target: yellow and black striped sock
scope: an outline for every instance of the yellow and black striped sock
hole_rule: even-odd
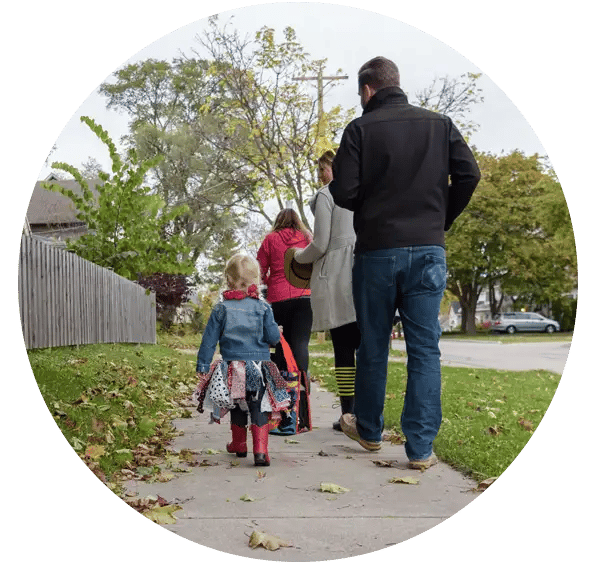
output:
[[[341,397],[354,397],[355,367],[335,367],[334,371],[338,389],[338,395]]]

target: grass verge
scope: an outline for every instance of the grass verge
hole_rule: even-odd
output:
[[[167,442],[177,434],[171,423],[172,419],[192,416],[188,400],[195,386],[194,362],[192,357],[160,345],[97,344],[77,347],[67,347],[29,351],[29,358],[36,381],[48,408],[61,431],[73,448],[93,472],[113,490],[118,491],[121,480],[134,477],[165,482],[169,477],[158,464],[165,459]]]
[[[509,343],[544,342],[571,342],[573,333],[571,332],[560,332],[551,334],[527,332],[510,335],[505,333],[495,333],[488,331],[480,331],[473,335],[465,334],[460,332],[446,333],[442,333],[441,340],[471,340],[492,342]]]
[[[310,353],[325,354],[334,354],[333,346],[331,341],[327,340],[328,341],[322,342],[311,341],[309,344],[309,349]],[[393,357],[406,357],[406,352],[402,350],[394,349],[389,350],[389,355]]]
[[[443,417],[442,424],[434,446],[435,451],[441,459],[477,480],[498,476],[509,466],[524,447],[542,419],[553,397],[561,376],[545,371],[503,371],[487,369],[455,368],[444,367],[442,371],[442,395]],[[386,402],[384,415],[386,428],[392,430],[402,436],[400,421],[406,383],[406,365],[400,362],[390,362],[389,366]],[[332,359],[319,357],[310,359],[311,375],[320,379],[328,390],[336,392]]]

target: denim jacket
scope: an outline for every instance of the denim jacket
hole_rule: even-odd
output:
[[[264,301],[249,297],[241,299],[223,300],[217,303],[213,309],[203,335],[201,345],[198,352],[196,371],[200,373],[208,373],[217,343],[220,345],[220,353],[224,361],[270,361],[270,346],[276,345],[280,340],[280,332],[274,318],[271,306]]]

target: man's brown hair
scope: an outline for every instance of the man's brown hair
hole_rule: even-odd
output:
[[[360,92],[364,85],[368,85],[376,91],[386,87],[396,86],[400,86],[400,79],[398,67],[394,62],[382,56],[378,56],[368,61],[359,69],[358,76],[358,85]]]

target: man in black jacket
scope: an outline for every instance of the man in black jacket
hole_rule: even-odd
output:
[[[383,57],[375,57],[359,69],[358,82],[363,114],[345,128],[333,165],[333,181],[328,185],[335,203],[354,212],[354,227],[357,236],[353,272],[353,292],[358,324],[362,338],[356,361],[355,414],[342,416],[341,425],[344,433],[370,451],[380,450],[390,337],[396,307],[400,311],[408,357],[408,378],[401,426],[406,438],[405,450],[412,468],[425,469],[437,462],[432,445],[442,420],[440,398],[439,306],[446,286],[446,265],[443,234],[467,205],[480,179],[480,172],[472,152],[449,117],[409,104],[406,96],[399,86],[399,73],[396,64]]]

